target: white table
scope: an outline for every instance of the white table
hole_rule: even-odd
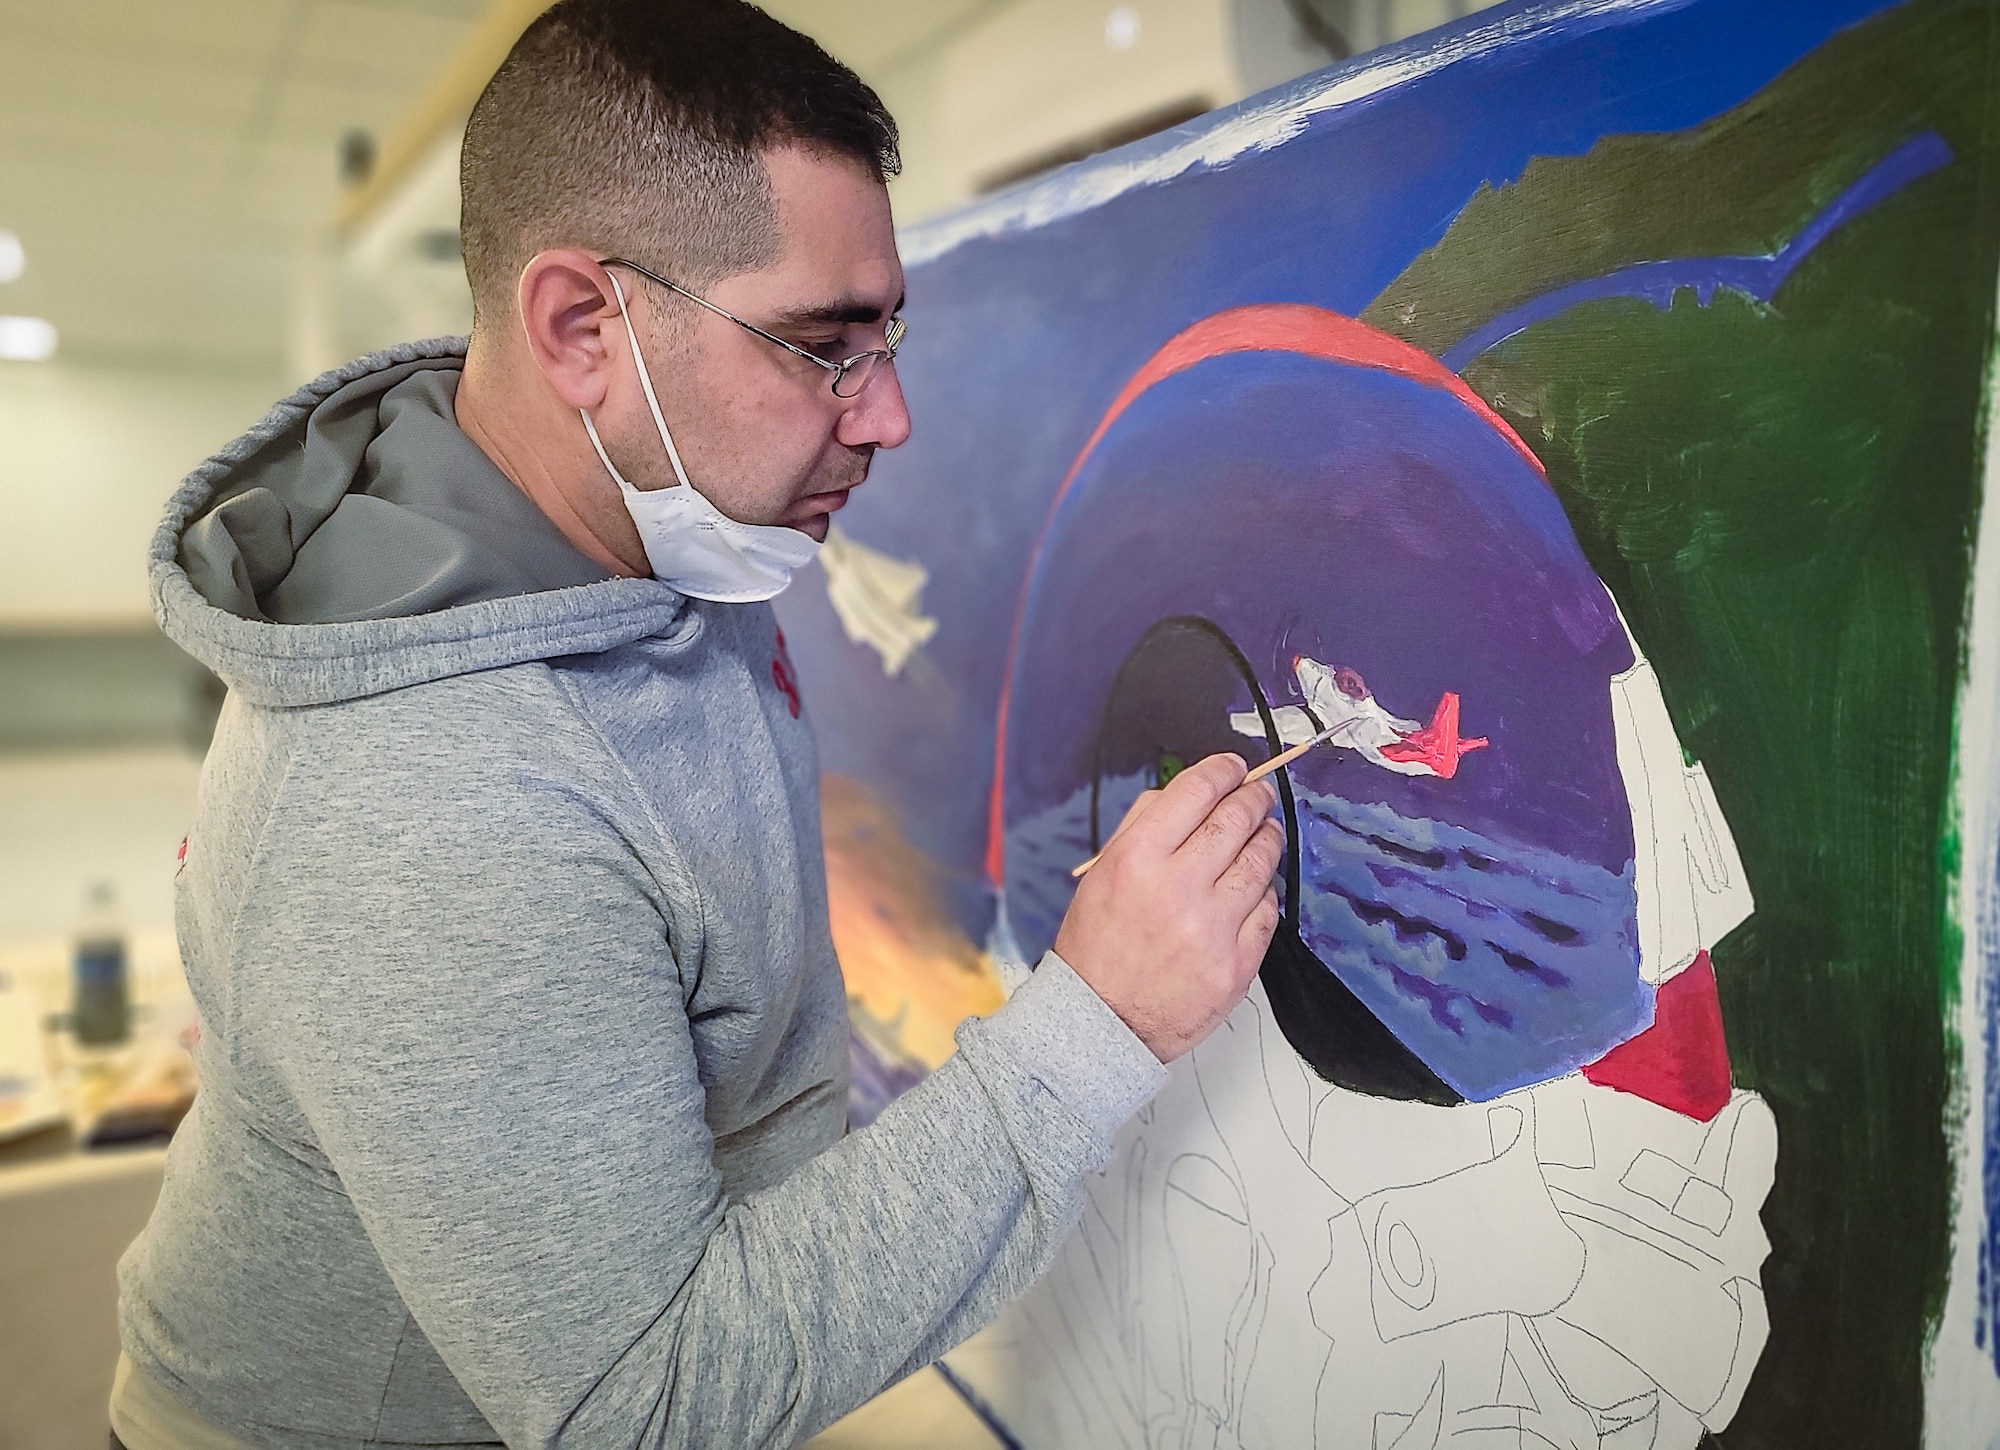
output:
[[[137,934],[128,942],[128,974],[135,1011],[133,1041],[114,1049],[82,1049],[61,1033],[42,1033],[56,1095],[69,1125],[0,1145],[0,1446],[10,1450],[103,1450],[107,1436],[106,1405],[117,1354],[115,1264],[149,1216],[159,1190],[166,1156],[164,1147],[83,1151],[75,1146],[79,1134],[121,1082],[160,1056],[193,1017],[170,928]],[[70,1008],[71,946],[60,938],[0,944],[0,969],[18,985],[7,997],[39,1023]]]

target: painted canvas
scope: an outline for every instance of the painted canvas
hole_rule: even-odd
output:
[[[1999,557],[1980,543],[2000,240],[2000,0],[1567,0],[1508,8],[1314,77],[905,234],[910,330],[900,369],[918,431],[854,498],[822,560],[779,604],[822,749],[834,922],[855,1020],[856,1122],[945,1057],[958,1019],[992,1009],[1053,941],[1073,880],[1139,791],[1216,749],[1256,758],[1331,731],[1283,780],[1285,918],[1251,995],[1127,1130],[1055,1272],[1012,1312],[971,1380],[1024,1447],[1596,1447],[1989,1445],[2000,1432],[2000,1165],[1991,979],[2000,972]]]

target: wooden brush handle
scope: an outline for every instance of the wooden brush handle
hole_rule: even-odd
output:
[[[1290,748],[1249,769],[1242,784],[1248,784],[1262,779],[1287,765],[1303,755],[1327,738],[1324,733]],[[1100,861],[1105,852],[1101,851],[1072,869],[1071,873],[1072,879],[1079,879]]]

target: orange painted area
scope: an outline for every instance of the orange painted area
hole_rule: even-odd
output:
[[[822,809],[831,927],[852,1009],[864,1011],[909,1056],[934,1069],[955,1051],[954,1030],[968,1016],[991,1014],[1004,1000],[995,964],[951,920],[939,891],[940,867],[906,838],[892,812],[863,785],[849,777],[829,775],[822,780]]]

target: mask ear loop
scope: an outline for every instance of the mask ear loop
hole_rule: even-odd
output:
[[[616,274],[607,271],[606,275],[611,282],[635,361],[637,373],[654,422],[664,445],[677,480],[683,486],[692,487],[664,418],[640,348],[622,289]],[[593,442],[596,433],[592,427]]]
[[[594,426],[589,410],[579,409],[579,413],[585,427],[590,442],[607,471],[624,493],[636,493],[634,486],[623,476],[609,457]]]

